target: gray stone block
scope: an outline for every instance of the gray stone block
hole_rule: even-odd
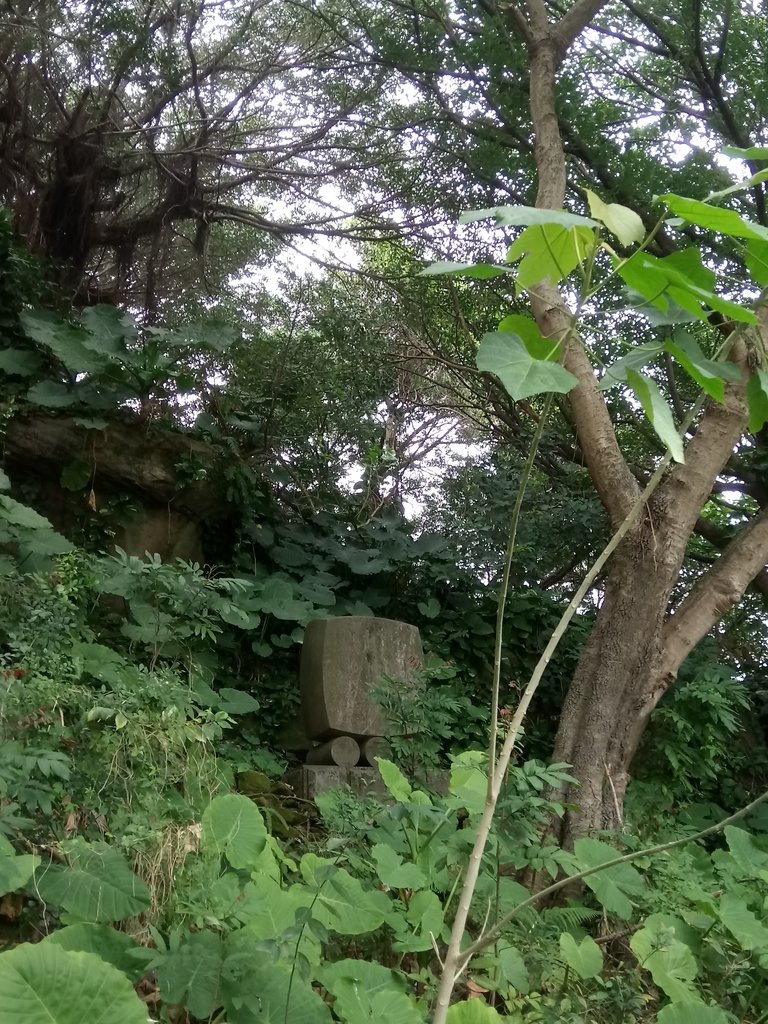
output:
[[[350,616],[314,620],[306,627],[301,660],[301,690],[303,719],[308,736],[321,742],[342,735],[350,735],[360,740],[385,734],[386,725],[380,708],[370,698],[370,688],[385,675],[406,683],[423,665],[423,651],[417,627],[399,621],[373,617]]]

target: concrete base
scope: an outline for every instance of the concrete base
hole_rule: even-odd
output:
[[[359,767],[350,768],[333,765],[304,765],[289,772],[286,777],[286,781],[301,799],[312,800],[321,793],[347,786],[358,796],[388,797],[388,793],[382,781],[377,768]],[[427,781],[430,788],[444,794],[448,792],[450,773],[446,771],[428,772]]]

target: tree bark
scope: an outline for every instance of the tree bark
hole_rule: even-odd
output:
[[[559,841],[566,846],[589,831],[620,826],[632,759],[654,706],[673,683],[684,658],[716,622],[737,603],[768,560],[768,513],[764,512],[738,534],[673,614],[669,604],[697,518],[746,427],[745,385],[748,362],[748,349],[741,339],[732,346],[730,359],[742,369],[742,381],[727,385],[724,404],[708,403],[687,448],[685,462],[674,467],[655,493],[639,523],[616,550],[610,566],[603,604],[564,703],[552,759],[570,764],[579,787],[558,794],[577,807],[567,812],[556,828]],[[559,289],[544,281],[530,291],[531,305],[540,330],[549,338],[568,339],[564,364],[580,381],[568,397],[577,436],[593,484],[616,530],[638,499],[639,488],[622,453],[585,346],[573,330],[572,315]],[[601,5],[597,0],[580,0],[558,24],[550,22],[543,0],[526,0],[527,20],[521,31],[529,52],[531,110],[538,177],[537,207],[562,209],[565,197],[566,168],[556,109],[556,74],[569,45]],[[761,311],[757,350],[765,351],[766,317]]]

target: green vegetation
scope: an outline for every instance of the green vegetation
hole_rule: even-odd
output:
[[[768,593],[768,151],[765,139],[766,21],[755,5],[578,0],[556,3],[225,0],[12,2],[0,16],[0,1009],[3,1024],[317,1024],[768,1024],[768,725],[765,597]],[[319,617],[376,615],[417,625],[428,657],[410,685],[383,676],[372,692],[386,717],[390,756],[378,758],[379,790],[362,797],[345,788],[302,800],[285,779],[309,746],[298,721],[300,656],[307,626]]]

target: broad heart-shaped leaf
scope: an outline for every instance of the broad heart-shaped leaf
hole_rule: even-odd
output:
[[[371,852],[376,864],[376,873],[383,885],[391,889],[406,889],[417,890],[426,887],[427,881],[423,871],[416,865],[412,863],[403,863],[402,857],[386,844],[375,844]]]
[[[401,952],[424,952],[434,948],[434,942],[443,929],[444,921],[443,907],[436,893],[429,889],[422,889],[414,894],[409,903],[404,922],[402,918],[390,918],[389,923],[398,930],[398,936],[394,943],[394,948]]]
[[[541,209],[535,207],[519,206],[504,206],[466,212],[460,216],[459,223],[466,224],[479,220],[493,218],[499,226],[530,226],[552,224],[567,228],[579,226],[588,227],[596,227],[596,222],[590,218],[563,210]]]
[[[12,893],[26,885],[30,880],[41,862],[41,858],[30,854],[16,855],[15,850],[5,836],[0,833],[0,895]]]
[[[332,862],[312,854],[306,854],[302,857],[300,866],[306,885],[302,890],[312,896],[311,911],[314,918],[331,930],[343,935],[356,935],[368,933],[380,927],[389,913],[390,904],[384,893],[364,890],[359,880]]]
[[[90,953],[68,951],[53,943],[43,942],[34,945],[24,944],[0,955],[0,1016],[5,1024],[114,1024],[147,1024],[147,1008],[134,991],[130,981],[114,967]]]
[[[135,984],[145,974],[145,966],[130,955],[131,951],[141,948],[129,935],[106,925],[85,923],[80,923],[57,929],[44,939],[44,943],[52,943],[68,951],[92,953],[122,972]]]
[[[642,968],[649,971],[655,983],[671,1000],[696,1001],[699,997],[693,984],[697,974],[697,962],[690,948],[675,938],[671,929],[665,933],[659,930],[645,927],[635,933],[630,942],[630,946]]]
[[[669,1004],[658,1013],[656,1020],[658,1024],[728,1024],[732,1019],[724,1010],[718,1007],[707,1006],[697,1002],[686,1001]]]
[[[52,864],[35,871],[35,891],[46,901],[62,907],[81,920],[97,923],[107,923],[122,920],[140,913],[149,907],[151,900],[149,890],[143,881],[134,874],[126,861],[118,851],[104,843],[88,844],[82,841],[68,852],[69,867]]]
[[[107,368],[108,362],[107,357],[87,346],[88,336],[86,332],[70,325],[54,314],[46,311],[22,312],[20,320],[25,333],[36,342],[48,349],[55,355],[71,374],[84,373],[97,374]]]
[[[448,1024],[503,1024],[503,1019],[499,1014],[497,1010],[480,999],[472,999],[453,1004],[449,1009],[446,1020]]]
[[[750,239],[747,244],[745,258],[747,268],[754,281],[762,287],[768,286],[768,240],[760,239]]]
[[[768,420],[768,372],[758,369],[749,379],[746,391],[749,413],[748,429],[753,434],[758,432]]]
[[[727,894],[722,897],[718,907],[718,914],[724,926],[728,929],[744,950],[768,950],[768,929],[746,905],[743,901]]]
[[[750,161],[768,161],[768,147],[763,147],[759,146],[746,148],[732,147],[724,147],[722,151],[724,155],[738,159]]]
[[[488,758],[487,753],[483,751],[466,751],[452,758],[449,792],[456,797],[471,815],[478,815],[482,813],[487,798],[488,782],[487,772]]]
[[[678,328],[670,341],[665,344],[664,349],[675,358],[706,393],[722,404],[724,400],[726,381],[739,381],[741,376],[739,369],[731,363],[714,361],[707,358],[701,350],[695,338],[685,330]]]
[[[445,275],[467,277],[482,280],[491,279],[511,272],[508,267],[500,267],[483,263],[477,264],[459,263],[447,261],[441,261],[430,265],[420,272],[419,276],[432,276]]]
[[[639,895],[644,891],[645,886],[642,876],[629,864],[619,864],[588,876],[584,881],[607,911],[627,920],[632,916],[632,905],[626,894]],[[582,870],[604,864],[617,857],[617,850],[595,839],[580,839],[575,842],[575,857],[577,868]]]
[[[8,375],[33,376],[42,366],[42,359],[37,353],[31,350],[10,348],[0,349],[0,371]]]
[[[712,206],[707,203],[685,198],[668,192],[658,198],[665,203],[671,211],[690,223],[727,236],[741,238],[768,238],[768,229],[759,224],[747,221],[734,211]]]
[[[508,253],[508,262],[522,261],[518,269],[516,283],[519,290],[532,289],[547,280],[555,286],[585,260],[594,247],[596,236],[594,229],[580,226],[566,228],[558,224],[548,223],[527,228],[513,244]]]
[[[202,817],[203,833],[203,848],[224,857],[235,869],[246,869],[254,866],[266,845],[267,831],[258,807],[247,797],[236,793],[215,797],[205,810]]]
[[[525,961],[517,948],[502,941],[498,945],[498,960],[499,970],[504,981],[521,994],[527,994],[530,990],[530,981]]]
[[[300,886],[281,887],[276,879],[259,874],[254,882],[245,885],[238,911],[239,919],[244,922],[245,928],[241,930],[255,940],[261,942],[277,939],[295,926],[297,910],[311,906],[313,897]],[[304,928],[294,943],[295,950],[311,964],[320,963],[322,952],[320,942],[310,928]]]
[[[229,714],[245,714],[253,712],[259,709],[260,704],[251,694],[244,691],[226,687],[218,691],[219,700],[218,703],[219,708]]]
[[[156,969],[162,998],[166,1003],[185,1006],[194,1018],[208,1019],[221,1004],[221,989],[224,948],[220,936],[210,931],[203,931],[187,935],[179,948],[167,954]]]
[[[226,942],[227,956],[225,960],[222,982],[222,992],[227,1024],[331,1024],[330,1009],[302,977],[300,971],[294,971],[292,961],[277,962],[254,943],[250,947],[241,932],[233,932]]]
[[[585,936],[579,944],[570,933],[564,932],[560,935],[559,943],[562,957],[567,966],[581,978],[585,980],[597,977],[603,968],[603,955],[598,944],[589,936]]]
[[[744,829],[732,826],[727,826],[724,832],[730,851],[739,868],[745,877],[759,879],[762,872],[768,871],[768,851],[756,841],[752,835]]]
[[[518,335],[499,332],[491,332],[483,336],[476,357],[477,369],[495,374],[515,401],[548,392],[567,393],[578,384],[577,378],[551,359],[553,353],[557,357],[557,344],[542,338],[540,342],[527,344]]]
[[[392,762],[383,758],[375,757],[379,773],[386,788],[394,800],[399,803],[406,803],[410,801],[413,790],[411,785],[398,767]]]
[[[628,353],[617,360],[611,366],[607,367],[599,385],[601,390],[607,390],[619,383],[625,383],[627,379],[627,371],[632,370],[639,371],[652,362],[660,355],[664,347],[661,342],[646,342],[633,347]]]
[[[630,369],[627,373],[627,381],[644,410],[650,422],[658,436],[669,450],[674,460],[678,462],[684,462],[684,452],[682,440],[675,425],[671,409],[655,381],[651,378]]]
[[[30,403],[51,408],[62,408],[74,405],[79,402],[79,393],[60,381],[52,380],[44,380],[31,387],[27,393],[27,399]]]
[[[347,1024],[370,1022],[377,1024],[423,1024],[423,1017],[406,994],[405,980],[394,971],[380,965],[360,960],[348,959],[321,966],[315,973],[315,979],[336,998],[333,1005],[334,1014]]]
[[[644,251],[637,252],[627,261],[615,261],[616,272],[633,291],[639,293],[653,306],[665,312],[670,308],[670,303],[675,303],[690,314],[694,319],[707,320],[710,310],[717,310],[730,319],[740,322],[754,324],[757,320],[752,310],[721,298],[714,293],[715,279],[713,272],[702,265],[700,252],[691,247],[666,257],[658,258]]]
[[[589,189],[585,189],[589,204],[591,214],[595,220],[599,221],[613,234],[617,237],[622,245],[626,246],[642,242],[645,236],[645,230],[642,220],[637,213],[627,207],[615,203],[607,204]]]

